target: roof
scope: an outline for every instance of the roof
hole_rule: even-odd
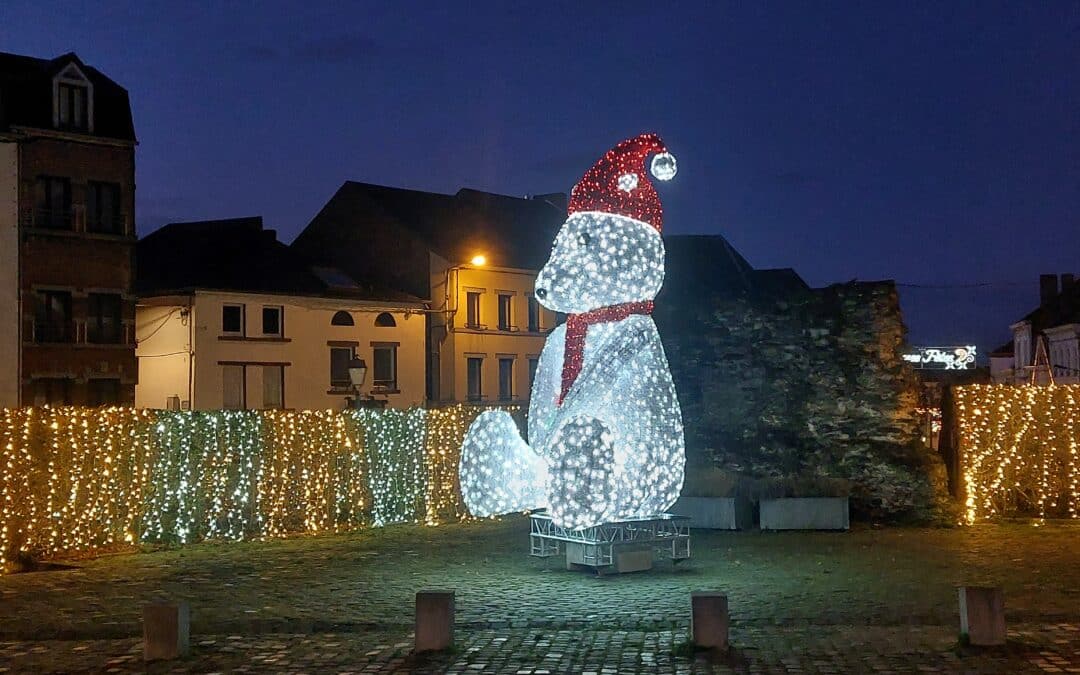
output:
[[[664,235],[666,253],[665,278],[660,300],[666,296],[679,297],[701,297],[702,293],[718,298],[740,295],[767,296],[774,297],[807,290],[808,286],[795,271],[789,268],[762,270],[755,270],[722,235]]]
[[[1015,348],[1013,339],[1008,341],[1008,342],[992,350],[988,355],[992,357],[997,356],[1006,356],[1013,357]]]
[[[191,292],[197,289],[315,296],[421,304],[421,299],[403,293],[356,282],[341,271],[331,268],[310,268],[299,255],[277,239],[275,231],[264,229],[262,218],[256,216],[231,219],[170,223],[140,240],[137,245],[136,292],[143,296],[162,295]]]
[[[1054,327],[1075,323],[1080,323],[1080,282],[1071,284],[1052,298],[1027,314],[1020,320],[1031,322],[1033,333],[1038,333]]]
[[[521,198],[465,189],[451,195],[346,181],[293,244],[306,249],[312,241],[348,241],[347,231],[352,228],[398,226],[405,228],[426,243],[430,250],[453,263],[465,263],[480,251],[493,266],[539,270],[546,260],[556,233],[567,216],[555,203],[561,195]]]
[[[93,85],[94,105],[94,130],[92,136],[132,141],[136,140],[127,90],[96,69],[83,63],[75,53],[68,53],[52,59],[45,59],[0,52],[0,131],[16,126],[46,129],[53,129],[52,92],[52,78],[71,63],[75,63]]]

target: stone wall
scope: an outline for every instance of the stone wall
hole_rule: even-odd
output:
[[[671,296],[657,306],[657,317],[683,407],[690,466],[714,466],[760,483],[832,479],[849,489],[855,515],[871,518],[930,517],[939,503],[944,472],[935,454],[919,441],[917,407],[918,381],[899,356],[905,333],[895,286],[890,282],[854,283],[776,294],[748,293],[689,304]]]

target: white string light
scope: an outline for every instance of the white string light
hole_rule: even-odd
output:
[[[536,297],[547,309],[569,314],[567,324],[552,330],[539,359],[530,402],[527,444],[508,415],[497,413],[482,414],[468,430],[462,452],[460,475],[463,498],[473,515],[486,516],[546,506],[555,525],[574,528],[665,512],[678,497],[683,483],[685,452],[681,413],[663,347],[651,316],[652,302],[664,280],[664,246],[659,230],[663,215],[653,186],[640,175],[646,155],[659,152],[650,168],[659,179],[675,176],[675,161],[655,135],[644,135],[618,144],[573,188],[570,215],[556,237],[551,255],[536,279]]]

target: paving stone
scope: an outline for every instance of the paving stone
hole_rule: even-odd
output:
[[[603,579],[549,568],[525,555],[527,523],[517,518],[432,528],[403,526],[351,534],[222,545],[214,544],[78,561],[79,569],[0,577],[0,672],[209,672],[551,672],[643,673],[886,672],[1080,672],[1080,527],[991,525],[959,529],[856,529],[848,533],[694,533],[694,558],[676,568],[658,563],[651,572]],[[956,586],[962,582],[1004,586],[1010,643],[1000,650],[966,650],[957,646]],[[140,661],[140,603],[136,600],[183,599],[193,605],[191,657],[174,662],[145,664]],[[457,588],[457,649],[423,660],[411,654],[414,592],[428,586]],[[688,651],[690,590],[722,587],[729,598],[731,657],[721,662]],[[258,619],[246,618],[257,607]]]

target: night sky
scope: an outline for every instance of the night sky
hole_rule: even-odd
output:
[[[0,8],[0,50],[49,58],[71,50],[130,90],[137,133],[137,216],[140,235],[167,222],[259,214],[289,242],[346,179],[451,193],[464,186],[512,195],[564,191],[614,142],[648,129],[660,133],[679,160],[680,175],[660,189],[670,233],[722,233],[756,267],[794,267],[812,286],[853,279],[897,279],[913,343],[975,343],[983,353],[1009,338],[1007,325],[1036,305],[1039,272],[1080,272],[1080,2],[957,3],[679,3],[647,2],[577,3],[443,3],[54,3],[5,1]]]

